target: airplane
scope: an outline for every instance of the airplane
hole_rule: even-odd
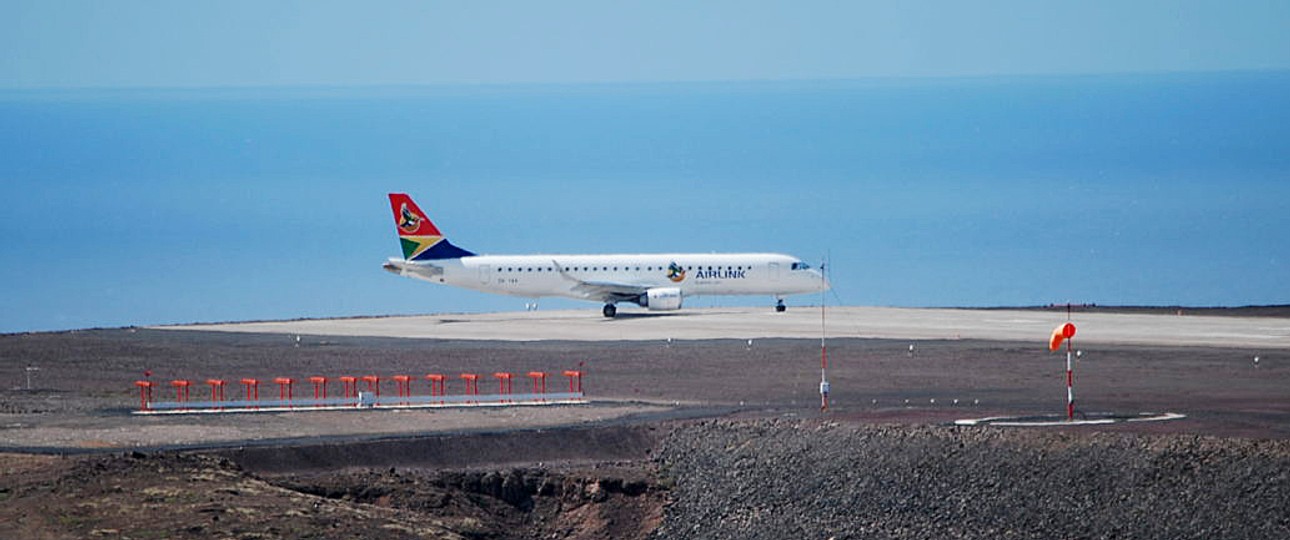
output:
[[[784,296],[825,291],[830,287],[822,273],[799,259],[784,254],[768,253],[685,254],[480,255],[452,244],[406,193],[390,193],[389,198],[403,254],[402,258],[390,257],[382,268],[397,275],[479,291],[533,298],[557,296],[604,303],[602,314],[609,319],[616,316],[618,303],[635,304],[652,311],[680,310],[685,297],[704,295],[771,295],[776,299],[776,312],[785,312]]]

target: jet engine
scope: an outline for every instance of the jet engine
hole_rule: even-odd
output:
[[[652,288],[647,290],[645,294],[641,295],[639,299],[639,303],[642,307],[646,307],[651,311],[679,310],[682,305],[682,291],[678,288]]]

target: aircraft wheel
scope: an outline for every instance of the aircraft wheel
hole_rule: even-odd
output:
[[[782,300],[778,301],[775,307],[775,311],[777,312],[781,312],[781,313],[786,311],[786,307]]]
[[[616,315],[616,306],[613,304],[606,304],[603,308],[602,312],[605,317],[610,318],[614,318]]]

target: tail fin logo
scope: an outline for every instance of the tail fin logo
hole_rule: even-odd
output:
[[[399,229],[405,233],[410,234],[414,233],[418,230],[422,218],[410,210],[405,202],[400,208],[400,219],[398,225]]]
[[[673,282],[680,282],[684,280],[686,276],[685,270],[675,262],[671,262],[667,270],[666,277]]]
[[[408,195],[403,193],[389,193],[389,200],[401,246],[405,259],[415,261],[452,259],[475,255],[474,253],[460,248],[450,243],[440,232],[430,219]]]

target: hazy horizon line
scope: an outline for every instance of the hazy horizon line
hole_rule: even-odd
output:
[[[1118,79],[1138,77],[1153,78],[1180,78],[1225,75],[1233,76],[1290,74],[1290,68],[1239,68],[1219,70],[1172,70],[1116,71],[1076,73],[1031,73],[944,75],[902,75],[857,77],[710,79],[587,81],[554,82],[548,81],[397,83],[343,84],[310,83],[294,84],[191,86],[186,85],[160,86],[0,86],[0,96],[51,93],[63,94],[151,92],[164,93],[211,92],[275,92],[284,93],[304,91],[336,92],[341,91],[364,91],[489,90],[591,88],[647,88],[670,87],[779,86],[792,87],[805,84],[844,85],[857,84],[885,84],[948,82],[1028,82],[1032,81]]]

